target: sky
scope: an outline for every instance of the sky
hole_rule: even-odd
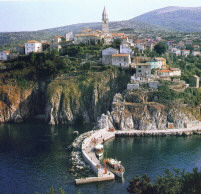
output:
[[[102,13],[104,6],[105,6],[109,16],[109,21],[117,21],[130,19],[150,11],[168,6],[195,7],[201,7],[201,0],[64,0],[11,0],[0,0],[0,32],[28,31],[32,31],[51,28],[56,27],[64,26],[72,24],[94,22],[100,22]]]

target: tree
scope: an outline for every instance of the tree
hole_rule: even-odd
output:
[[[91,63],[84,63],[83,66],[83,70],[86,70],[87,71],[91,69],[92,65]]]
[[[112,44],[111,47],[116,48],[114,49],[119,49],[122,42],[121,39],[115,39]]]
[[[145,174],[141,177],[140,177],[137,175],[132,181],[131,180],[129,185],[127,189],[127,190],[129,193],[142,194],[149,194],[153,193],[153,187],[151,183],[151,178]]]
[[[167,45],[165,43],[161,42],[160,42],[154,46],[154,51],[159,54],[159,55],[164,54],[167,52]]]
[[[201,171],[200,171],[199,172],[197,168],[193,169],[193,172],[186,173],[183,169],[182,173],[179,169],[174,169],[173,172],[169,170],[166,170],[164,175],[158,176],[155,181],[151,184],[151,178],[145,174],[141,177],[137,176],[131,181],[130,182],[128,187],[127,190],[129,193],[144,194],[162,194],[160,193],[169,194],[201,194]]]

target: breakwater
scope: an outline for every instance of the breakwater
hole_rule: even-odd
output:
[[[187,128],[176,129],[156,130],[140,130],[120,131],[108,132],[108,129],[102,129],[94,131],[90,133],[88,131],[88,135],[82,135],[83,138],[77,138],[83,140],[81,143],[81,140],[78,147],[80,148],[79,154],[82,154],[82,157],[85,162],[91,169],[97,177],[92,177],[77,179],[75,179],[76,183],[77,184],[81,184],[108,180],[112,180],[115,178],[114,174],[110,171],[108,171],[107,175],[104,171],[104,167],[97,158],[94,151],[95,149],[96,144],[104,143],[104,142],[116,137],[133,137],[164,136],[184,136],[196,134],[201,134],[201,126],[195,126],[197,127]],[[96,139],[96,143],[93,142],[93,139]],[[80,162],[81,164],[84,162]]]

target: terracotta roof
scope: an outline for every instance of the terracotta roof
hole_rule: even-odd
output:
[[[117,37],[125,36],[124,35],[124,33],[112,33],[112,36]]]
[[[158,57],[154,59],[158,60],[162,60],[161,61],[167,60],[162,57]]]
[[[128,57],[130,55],[128,54],[113,54],[112,57]]]
[[[165,70],[161,70],[158,72],[163,73],[170,73],[174,71],[167,69],[163,69]]]
[[[122,39],[128,39],[128,37],[122,37]]]
[[[113,38],[110,36],[104,36],[104,38]]]
[[[94,36],[98,37],[100,35],[94,34],[76,34],[75,37],[79,37],[90,36]]]
[[[194,45],[193,47],[200,47],[198,45]]]
[[[98,30],[94,30],[97,32],[102,33],[102,31]]]
[[[181,51],[190,52],[190,50],[189,50],[183,50]]]
[[[9,53],[10,53],[10,51],[4,51],[2,52]]]
[[[175,71],[182,71],[178,68],[170,68],[170,70]]]
[[[173,41],[167,41],[170,42],[175,42]]]
[[[64,36],[55,35],[57,36],[53,36],[56,38],[62,38]]]
[[[26,43],[41,43],[39,41],[33,40],[29,40],[31,41],[27,41]]]

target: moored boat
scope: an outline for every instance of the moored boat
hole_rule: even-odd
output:
[[[109,168],[109,170],[115,174],[116,175],[120,177],[123,177],[125,170],[125,169],[121,163],[122,162],[115,159],[109,158],[105,159],[104,160],[104,165]]]
[[[99,144],[95,146],[95,154],[99,157],[101,157],[103,155],[104,149],[103,145],[101,144]]]

